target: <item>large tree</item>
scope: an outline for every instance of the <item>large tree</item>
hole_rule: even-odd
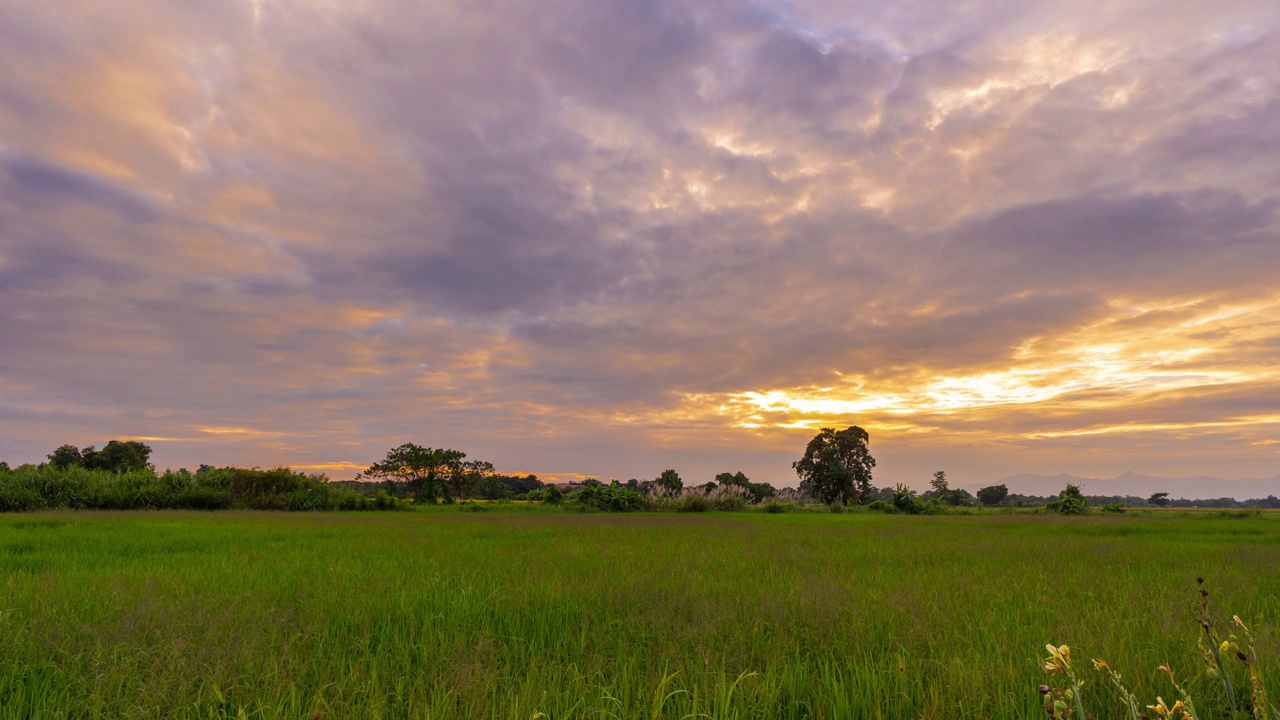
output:
[[[58,469],[81,465],[83,458],[81,451],[77,446],[69,444],[65,444],[60,446],[47,456],[50,465]]]
[[[809,442],[803,457],[792,464],[803,484],[807,481],[818,499],[829,504],[859,504],[872,490],[872,470],[876,462],[868,451],[869,434],[860,427],[854,426],[841,431],[825,428]]]
[[[100,451],[91,446],[87,446],[82,450],[73,445],[68,444],[60,446],[51,454],[47,456],[51,465],[58,468],[81,466],[87,469],[105,470],[113,472],[123,472],[145,470],[149,465],[149,457],[152,451],[151,447],[139,441],[127,441],[111,440]]]
[[[977,496],[978,500],[985,505],[993,506],[1002,504],[1009,494],[1007,486],[1002,484],[984,487],[978,490]]]
[[[494,466],[490,462],[476,460],[462,463],[461,471],[456,473],[450,473],[446,478],[451,496],[460,499],[469,497],[481,488],[489,479],[497,476]]]
[[[125,441],[111,440],[98,452],[91,446],[83,450],[83,466],[90,469],[100,469],[116,472],[138,471],[147,469],[149,465],[149,457],[152,451],[151,447],[139,441]]]
[[[416,501],[434,503],[443,490],[447,499],[451,498],[452,482],[455,478],[461,479],[466,473],[464,452],[448,449],[436,449],[407,443],[390,450],[383,461],[376,463],[359,475],[356,479],[379,479],[403,483]]]

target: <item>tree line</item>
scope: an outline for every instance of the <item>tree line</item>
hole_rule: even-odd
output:
[[[757,504],[776,511],[797,504],[821,503],[836,508],[865,505],[867,510],[913,514],[942,512],[965,507],[1041,507],[1068,515],[1100,508],[1117,513],[1126,507],[1279,508],[1277,497],[1239,501],[1229,498],[1206,500],[1169,499],[1169,493],[1156,493],[1145,499],[1131,496],[1087,496],[1071,484],[1055,497],[1014,494],[1003,484],[987,486],[974,493],[950,486],[944,470],[934,471],[929,490],[919,493],[904,485],[876,488],[872,474],[876,462],[869,450],[870,435],[855,425],[840,431],[825,427],[807,444],[803,456],[792,465],[799,479],[799,488],[778,488],[766,482],[754,482],[741,471],[719,473],[710,482],[687,485],[676,469],[666,469],[653,479],[603,482],[593,478],[574,485],[569,493],[532,475],[501,475],[490,462],[469,459],[464,451],[406,443],[394,448],[351,481],[332,482],[322,474],[297,473],[285,468],[266,470],[201,465],[195,473],[184,469],[157,473],[150,461],[152,448],[141,441],[110,440],[100,449],[63,444],[47,456],[47,462],[13,469],[0,461],[0,511],[62,507],[162,507],[212,509],[233,507],[275,509],[379,509],[474,500],[531,500],[603,510],[676,509],[734,509]]]

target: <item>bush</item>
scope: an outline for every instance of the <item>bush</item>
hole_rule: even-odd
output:
[[[616,512],[628,512],[640,510],[643,506],[643,499],[639,492],[626,487],[615,482],[607,486],[599,483],[589,484],[569,494],[567,498],[570,503],[582,509]]]
[[[1049,511],[1067,515],[1080,515],[1089,513],[1089,507],[1079,487],[1074,485],[1068,484],[1064,490],[1060,493],[1058,499],[1050,503],[1046,506]]]
[[[691,494],[680,499],[674,508],[679,512],[705,512],[712,509],[712,504],[706,495],[695,494]]]
[[[908,487],[902,484],[898,484],[894,490],[892,504],[899,512],[910,514],[920,514],[923,510],[923,504],[919,496],[912,490]]]
[[[947,513],[947,504],[939,498],[935,497],[924,503],[919,512],[928,515],[937,515]]]
[[[891,514],[898,512],[898,509],[893,505],[883,500],[874,500],[866,506],[867,510],[873,512],[877,512]]]
[[[7,483],[0,479],[0,512],[19,512],[39,510],[47,507],[44,500],[36,490],[22,486],[16,483]]]
[[[789,512],[795,509],[795,506],[789,503],[776,500],[769,500],[763,504],[763,511],[772,514]]]
[[[16,471],[0,474],[0,511],[21,511],[43,509],[190,509],[209,510],[233,508],[305,510],[371,510],[399,508],[400,503],[383,491],[377,499],[363,496],[352,490],[328,483],[324,476],[297,473],[285,468],[264,471],[256,469],[203,467],[199,472],[167,471],[159,475],[150,469],[121,472],[87,469],[78,465],[48,466],[25,466]]]
[[[1126,512],[1125,507],[1119,502],[1107,504],[1101,508],[1104,513],[1118,514],[1122,514]]]

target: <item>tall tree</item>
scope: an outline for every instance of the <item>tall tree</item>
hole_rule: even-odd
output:
[[[944,500],[949,491],[949,484],[946,478],[945,471],[940,470],[933,473],[933,478],[930,482],[933,491]]]
[[[442,490],[447,493],[450,488],[448,479],[464,474],[463,462],[466,456],[464,452],[448,449],[437,449],[406,443],[389,451],[383,460],[371,466],[356,479],[385,480],[402,483],[414,495],[415,501],[435,503]]]
[[[1158,492],[1151,495],[1148,499],[1148,503],[1160,507],[1166,507],[1170,505],[1169,494],[1168,492]]]
[[[829,504],[859,504],[872,490],[872,470],[876,462],[868,451],[869,434],[860,427],[854,426],[841,431],[825,428],[809,442],[803,457],[792,465],[803,483],[808,482],[817,498]]]

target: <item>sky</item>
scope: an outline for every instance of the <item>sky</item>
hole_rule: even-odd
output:
[[[876,484],[926,485],[939,468],[956,484],[979,484],[1011,473],[1280,477],[1280,5],[1273,0],[1014,0],[784,1],[416,0],[0,0],[0,460],[37,463],[56,446],[141,438],[159,467],[287,465],[347,479],[403,442],[460,449],[507,472],[646,479],[672,467],[694,483],[731,470],[780,485],[797,482],[791,466],[819,428],[859,425],[870,432]]]

